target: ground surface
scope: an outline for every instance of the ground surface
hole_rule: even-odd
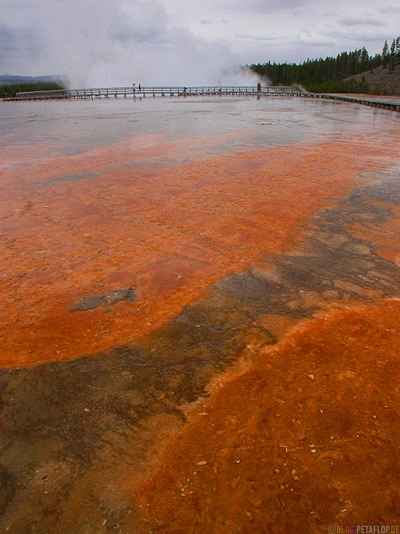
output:
[[[126,533],[249,533],[326,532],[330,524],[399,524],[399,441],[400,255],[399,127],[389,114],[348,105],[359,121],[373,116],[374,128],[349,136],[340,132],[334,139],[315,139],[274,147],[232,149],[230,145],[249,133],[201,137],[174,143],[154,134],[88,151],[68,154],[27,144],[8,148],[1,177],[3,239],[1,300],[2,342],[0,381],[1,406],[0,531],[15,534],[47,533],[68,534]],[[339,111],[343,104],[318,102],[319,120],[328,115],[330,123],[348,122]],[[315,103],[294,103],[307,109]]]

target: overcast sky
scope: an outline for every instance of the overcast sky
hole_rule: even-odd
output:
[[[336,55],[340,52],[365,46],[370,53],[380,52],[384,41],[390,41],[400,34],[400,6],[397,0],[147,0],[1,0],[0,37],[0,74],[37,75],[59,74],[67,76],[74,87],[129,85],[134,82],[149,85],[172,84],[189,85],[244,82],[229,69],[235,65],[272,61],[300,62],[306,59]]]

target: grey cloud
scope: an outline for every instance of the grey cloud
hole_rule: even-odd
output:
[[[6,68],[8,57],[14,57],[18,61],[24,57],[28,58],[36,57],[40,52],[42,45],[41,39],[37,33],[33,28],[25,29],[13,28],[3,25],[0,28],[0,69]]]
[[[387,38],[388,37],[381,34],[379,35],[366,36],[362,34],[359,34],[355,36],[356,41],[357,40],[361,43],[374,43],[378,42],[383,44]]]
[[[385,14],[387,14],[400,13],[400,7],[396,6],[387,6],[389,7],[384,7],[380,9],[381,12]]]
[[[307,5],[311,4],[314,0],[248,0],[245,2],[242,0],[236,0],[230,4],[231,9],[241,9],[245,10],[263,12],[267,13],[273,11],[279,11],[298,8]]]
[[[131,20],[123,15],[118,8],[115,11],[118,24],[115,26],[119,29],[110,31],[110,38],[124,43],[131,42],[142,42],[165,43],[168,39],[169,33],[167,16],[165,12],[156,1],[145,2],[134,0],[131,4],[135,10],[135,17]]]
[[[247,39],[256,41],[277,42],[285,42],[285,38],[284,36],[278,37],[270,37],[258,36],[247,34],[234,34],[234,38],[239,39]]]
[[[342,43],[343,50],[349,46],[348,43],[349,41],[363,43],[363,44],[380,42],[384,43],[383,42],[388,39],[386,35],[380,32],[372,32],[368,34],[364,32],[358,32],[340,31],[334,30],[325,32],[325,34],[332,38],[336,41]]]
[[[303,40],[299,39],[297,40],[293,40],[288,42],[287,45],[292,47],[294,48],[303,47],[322,48],[327,47],[331,47],[335,44],[331,41],[315,40]]]
[[[168,31],[164,28],[156,28],[136,26],[126,26],[128,25],[120,27],[116,32],[110,34],[110,38],[123,43],[134,42],[146,42],[163,43],[167,42],[168,38]]]
[[[367,26],[371,26],[380,27],[385,26],[385,23],[381,21],[375,19],[363,18],[343,18],[338,20],[338,23],[345,26],[360,26],[362,25]]]
[[[211,25],[212,23],[212,21],[208,19],[201,19],[201,24],[206,24]]]
[[[271,37],[257,36],[245,34],[235,34],[234,37],[240,39],[247,39],[249,40],[265,42],[270,44],[270,46],[293,47],[312,47],[317,48],[332,46],[334,41],[324,40],[307,39],[301,38],[294,39],[284,35],[277,37]]]
[[[3,56],[8,53],[13,51],[16,47],[17,41],[16,37],[13,31],[8,28],[4,26],[0,26],[0,61]]]

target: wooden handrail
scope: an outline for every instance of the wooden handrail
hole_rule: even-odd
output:
[[[255,86],[196,86],[192,87],[176,86],[145,86],[140,88],[131,86],[126,87],[75,89],[71,89],[48,91],[39,91],[21,92],[17,93],[14,99],[57,99],[72,98],[117,97],[121,95],[125,97],[130,96],[137,97],[149,95],[154,96],[188,96],[211,95],[290,95],[295,93],[296,89],[291,86],[263,86],[260,90]]]

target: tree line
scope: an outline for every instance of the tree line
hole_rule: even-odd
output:
[[[268,78],[275,85],[289,85],[298,84],[302,85],[308,90],[314,92],[369,92],[368,83],[364,77],[359,80],[347,80],[349,77],[370,71],[380,66],[393,70],[400,61],[400,36],[392,40],[390,47],[386,40],[383,46],[382,53],[370,56],[366,48],[357,49],[351,52],[343,52],[334,57],[329,57],[312,60],[308,59],[301,64],[291,63],[275,63],[253,64],[248,67],[252,70],[263,77]]]
[[[0,85],[0,97],[12,97],[18,92],[38,91],[51,90],[55,90],[64,89],[64,87],[56,82],[39,82],[35,83],[26,83],[7,85]]]

